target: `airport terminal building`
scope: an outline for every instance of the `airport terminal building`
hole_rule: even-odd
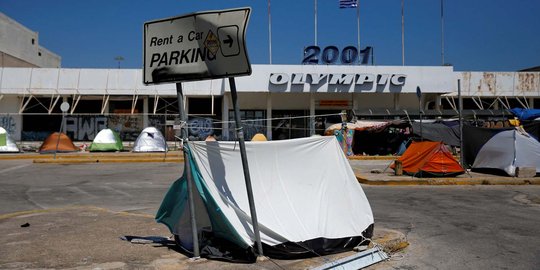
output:
[[[464,117],[490,119],[511,117],[506,109],[517,107],[528,108],[540,108],[540,71],[506,72],[467,72],[455,71],[452,66],[406,66],[330,65],[252,65],[252,75],[236,78],[239,106],[246,140],[256,133],[263,133],[271,140],[304,137],[323,133],[326,125],[342,122],[340,112],[346,111],[349,119],[395,119],[414,120],[421,116],[432,119],[457,117],[459,108],[458,91],[463,101]],[[0,13],[0,36],[11,37],[0,40],[0,124],[16,141],[40,141],[61,127],[74,141],[91,141],[100,130],[107,127],[119,132],[123,140],[132,142],[145,127],[154,126],[161,130],[169,141],[173,141],[180,125],[178,107],[176,84],[143,85],[142,69],[74,69],[60,68],[60,57],[37,44],[39,35]],[[195,139],[203,139],[211,134],[222,140],[234,140],[233,110],[228,78],[183,83],[190,136]],[[59,105],[64,102],[69,103],[70,109],[63,115]]]
[[[418,119],[421,107],[424,118],[450,118],[458,115],[458,83],[459,81],[465,117],[491,118],[510,117],[506,109],[517,107],[540,108],[540,72],[455,72],[451,66],[416,67],[412,66],[354,66],[332,65],[252,65],[252,75],[236,78],[239,104],[247,139],[255,133],[264,133],[271,139],[285,139],[321,134],[325,124],[341,122],[339,113],[345,110],[359,119]],[[65,116],[64,131],[76,141],[92,140],[99,130],[108,127],[119,131],[124,140],[133,140],[144,127],[155,126],[162,130],[170,140],[174,140],[174,129],[179,123],[176,84],[164,84],[148,86],[142,83],[142,71],[138,69],[73,69],[51,68],[19,68],[5,67],[0,69],[0,125],[7,129],[16,140],[28,141],[41,140],[50,133],[59,129],[62,121],[61,102],[68,102],[70,107]],[[232,121],[233,115],[229,84],[227,78],[183,83],[185,106],[190,118],[190,136],[200,138],[213,134],[224,140],[233,139]]]

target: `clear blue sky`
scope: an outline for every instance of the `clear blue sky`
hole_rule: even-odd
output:
[[[0,0],[0,11],[34,31],[39,32],[39,44],[61,56],[63,67],[112,68],[117,67],[116,56],[123,56],[122,68],[142,68],[142,39],[144,22],[198,11],[250,6],[252,10],[247,36],[248,52],[252,64],[265,64],[269,63],[267,0],[98,0],[86,1],[64,0]],[[453,64],[457,71],[512,71],[540,65],[540,0],[445,0],[445,62]],[[272,55],[274,64],[301,64],[303,48],[314,43],[314,0],[271,0],[272,28]],[[401,0],[360,0],[360,30],[362,47],[369,45],[374,47],[376,65],[401,65]],[[441,65],[441,39],[440,0],[405,0],[405,51],[406,65]],[[357,46],[356,9],[338,9],[338,0],[318,0],[318,40],[320,46],[335,45],[340,49],[348,45]]]

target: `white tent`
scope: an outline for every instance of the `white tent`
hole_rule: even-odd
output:
[[[9,135],[9,134],[4,128],[0,127],[0,153],[11,152],[20,152],[17,146],[14,141],[13,141]]]
[[[165,139],[161,132],[154,127],[146,127],[140,134],[136,140],[133,147],[132,152],[167,152],[168,148],[167,149],[167,144]]]
[[[297,256],[313,255],[313,249],[319,254],[325,254],[351,249],[371,236],[374,220],[369,203],[336,139],[332,136],[261,142],[246,142],[246,147],[253,190],[261,237],[265,255],[278,258],[293,258]],[[250,250],[255,242],[251,221],[250,212],[238,142],[190,142],[188,146],[191,153],[192,173],[197,189],[193,194],[200,194],[196,198],[197,225],[200,231],[210,229],[215,237],[225,239],[239,247]],[[181,177],[169,190],[156,216],[158,221],[167,225],[173,234],[177,235],[181,244],[188,249],[192,249],[192,242],[185,182],[185,177]]]
[[[535,167],[537,173],[540,173],[540,143],[535,139],[523,130],[517,129],[502,131],[496,134],[483,145],[476,156],[473,164],[473,168],[482,168],[499,169],[504,170],[509,176],[515,176],[516,168],[519,167]]]

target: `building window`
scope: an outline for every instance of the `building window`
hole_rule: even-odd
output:
[[[38,56],[42,56],[41,52],[38,52]]]
[[[32,45],[36,44],[35,43],[35,39],[33,37],[31,40]]]
[[[272,136],[273,140],[278,140],[298,138],[307,137],[310,135],[310,125],[309,111],[305,110],[272,110]]]
[[[212,102],[212,97],[189,97],[188,100],[188,115],[208,116],[221,115],[222,106],[222,97],[214,97]],[[213,107],[211,106],[213,102]]]

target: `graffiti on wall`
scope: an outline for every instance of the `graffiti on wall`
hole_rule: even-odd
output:
[[[154,127],[159,130],[163,133],[165,129],[165,126],[166,120],[164,115],[149,115],[148,118],[148,122],[149,126]]]
[[[255,134],[259,133],[267,135],[266,134],[266,120],[262,119],[257,119],[252,121],[246,122],[244,122],[241,124],[245,140],[251,140],[251,139]],[[235,123],[230,123],[229,126],[229,139],[232,140],[236,140],[236,138]]]
[[[124,115],[102,116],[83,116],[66,116],[66,134],[70,137],[77,141],[92,141],[100,130],[107,128],[109,128],[119,133],[122,140],[129,141],[135,140],[143,128],[143,121],[142,116]]]
[[[51,132],[45,131],[22,131],[21,134],[21,140],[24,141],[42,141],[46,139],[48,135],[50,135]]]
[[[92,141],[95,137],[102,129],[109,128],[117,132],[123,141],[135,141],[138,136],[144,127],[143,116],[139,115],[69,115],[65,117],[64,128],[65,133],[75,141]],[[26,130],[21,131],[21,139],[27,141],[42,141],[52,132],[58,131],[58,129],[47,129],[45,130],[37,128],[33,130],[31,124]],[[174,140],[174,130],[172,130],[172,125],[167,126],[167,115],[153,115],[148,117],[148,126],[153,126],[162,132],[167,131],[167,127],[171,129],[171,136],[167,137],[170,140]],[[4,127],[11,134],[15,133],[18,124],[15,117],[8,115],[0,115],[0,126]],[[29,123],[39,120],[32,119]],[[194,132],[198,132],[197,127]]]
[[[16,130],[16,122],[14,118],[12,116],[8,115],[0,115],[0,127],[4,128],[7,132],[8,133],[12,136],[15,134]]]
[[[77,141],[92,141],[100,130],[107,128],[107,117],[103,116],[67,116],[65,120],[66,129],[65,130],[67,135]]]
[[[139,134],[144,128],[143,121],[143,117],[135,115],[112,115],[108,117],[108,127],[119,133],[120,136],[123,141],[132,141],[136,140]]]
[[[188,129],[189,135],[191,139],[200,140],[204,140],[209,136],[214,134],[214,130],[213,121],[211,118],[193,118],[189,120],[188,121]]]

